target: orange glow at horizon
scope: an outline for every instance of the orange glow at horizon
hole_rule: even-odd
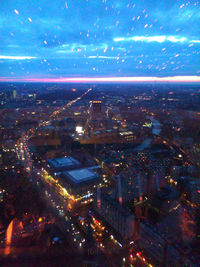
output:
[[[60,83],[58,82],[65,83],[76,83],[99,82],[117,82],[121,83],[147,82],[184,82],[189,82],[187,83],[194,82],[199,82],[200,84],[200,76],[195,75],[193,76],[178,76],[158,77],[154,76],[130,77],[73,77],[53,78],[15,78],[17,77],[12,78],[0,77],[0,82],[8,82],[12,81],[13,82],[42,82],[46,83],[51,82]]]

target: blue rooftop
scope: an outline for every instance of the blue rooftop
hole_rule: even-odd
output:
[[[49,165],[51,165],[56,171],[56,169],[58,170],[62,170],[66,169],[66,170],[71,168],[80,166],[80,162],[75,159],[71,157],[62,157],[64,158],[59,158],[48,160]]]
[[[93,180],[99,178],[99,176],[97,174],[90,170],[86,168],[82,168],[84,169],[78,169],[70,171],[68,171],[64,172],[64,175],[68,177],[71,180],[76,183],[84,182],[89,180]]]

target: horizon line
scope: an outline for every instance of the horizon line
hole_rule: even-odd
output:
[[[91,83],[89,82],[96,83],[108,82],[115,83],[117,82],[122,83],[135,83],[140,82],[138,83],[147,82],[173,82],[178,83],[176,82],[185,83],[196,83],[194,82],[200,83],[200,76],[194,75],[196,76],[182,76],[178,75],[180,76],[168,76],[164,77],[148,76],[139,76],[117,77],[73,77],[51,78],[14,78],[0,77],[0,82],[23,82],[50,83]]]

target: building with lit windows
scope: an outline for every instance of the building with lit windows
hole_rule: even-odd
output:
[[[134,231],[134,215],[130,213],[127,209],[121,206],[117,201],[107,194],[101,191],[99,200],[96,195],[94,202],[94,209],[99,215],[108,224],[125,240],[129,238],[133,237]]]
[[[93,113],[101,113],[102,109],[102,105],[101,101],[92,101],[92,109]]]
[[[129,143],[135,142],[133,141],[137,138],[136,137],[132,131],[123,131],[125,132],[120,132],[119,135],[119,139],[124,143],[128,142],[127,143],[131,142]]]
[[[17,97],[17,91],[15,90],[13,90],[13,99],[16,99]]]
[[[164,264],[169,267],[172,266],[196,266],[192,261],[190,257],[190,250],[188,247],[184,247],[182,244],[178,244],[171,239],[168,235],[161,233],[157,227],[152,225],[147,222],[141,222],[140,225],[140,231],[138,243],[139,245],[144,251],[147,254],[153,259],[154,263],[159,265],[160,267]]]

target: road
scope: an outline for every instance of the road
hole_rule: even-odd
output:
[[[72,213],[69,211],[67,203],[66,198],[62,197],[59,193],[46,182],[42,176],[42,169],[39,169],[34,166],[30,151],[29,152],[28,143],[29,139],[33,136],[35,132],[39,127],[47,125],[54,119],[59,117],[59,115],[75,103],[80,100],[92,90],[91,88],[84,93],[82,95],[71,101],[64,106],[58,109],[51,114],[48,121],[45,120],[39,123],[37,126],[30,129],[25,133],[22,136],[18,141],[16,145],[16,149],[18,157],[22,162],[26,171],[27,171],[29,179],[33,186],[38,188],[40,193],[42,197],[45,197],[47,205],[50,210],[52,215],[56,218],[56,221],[63,232],[71,233],[70,238],[73,243],[77,245],[76,239],[79,241],[78,245],[81,250],[82,245],[86,240],[81,236],[79,232],[75,227],[70,218],[72,218]]]

